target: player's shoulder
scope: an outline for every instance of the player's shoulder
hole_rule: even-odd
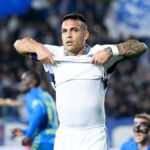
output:
[[[46,91],[45,90],[42,94],[42,97],[48,99],[53,100],[52,96]]]
[[[32,104],[32,108],[35,108],[40,106],[43,107],[43,102],[39,99],[35,99],[33,100],[31,106]]]
[[[137,146],[135,145],[137,145],[133,138],[132,138],[128,140],[122,144],[121,149],[122,150],[127,150],[125,149],[132,150],[132,147],[134,150]]]
[[[132,137],[131,139],[128,140],[124,143],[133,143],[134,145],[135,141]]]

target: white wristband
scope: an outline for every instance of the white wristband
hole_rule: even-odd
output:
[[[113,56],[119,56],[119,51],[117,47],[118,46],[112,45],[110,46],[112,50]]]
[[[104,49],[109,47],[109,49],[110,47],[112,51],[112,55],[115,56],[119,56],[119,51],[116,45],[100,45],[99,44],[95,45],[92,49],[93,52],[94,50],[94,53],[98,51],[104,50]]]

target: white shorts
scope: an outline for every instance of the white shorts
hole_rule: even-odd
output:
[[[104,125],[102,126],[97,126],[85,128],[78,128],[68,127],[60,126],[56,134],[54,150],[108,150],[108,139],[106,127]]]

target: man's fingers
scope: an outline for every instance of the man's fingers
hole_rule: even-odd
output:
[[[91,59],[90,64],[93,64],[94,63],[94,59]]]
[[[54,64],[55,62],[53,58],[54,54],[53,56],[53,53],[49,52],[46,48],[46,50],[42,52],[40,51],[38,54],[38,55],[37,59],[41,62],[45,64]]]
[[[107,62],[109,58],[107,57],[105,57],[101,55],[102,56],[97,56],[95,55],[90,62],[92,64],[98,65],[102,65],[106,63]]]
[[[22,130],[20,129],[14,128],[16,129],[12,129],[11,132],[13,136],[22,136]]]
[[[53,64],[55,63],[53,62],[55,62],[53,57],[54,57],[53,53],[49,53],[48,58],[49,59],[48,63]]]
[[[45,64],[54,64],[55,62],[53,58],[54,57],[47,57],[41,60],[40,61]]]
[[[53,64],[55,63],[55,61],[53,57],[50,57],[50,63]]]
[[[93,58],[90,62],[91,64],[100,65],[102,64],[102,59]]]

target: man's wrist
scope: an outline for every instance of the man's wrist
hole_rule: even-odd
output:
[[[118,46],[112,45],[111,47],[112,51],[112,55],[115,56],[119,56],[119,51],[117,47]]]
[[[111,47],[108,47],[103,50],[110,56],[108,57],[111,57],[113,56],[113,52]]]
[[[110,57],[115,56],[119,56],[119,51],[117,47],[118,46],[112,45],[110,46],[106,48],[105,47],[105,51],[109,54]]]

